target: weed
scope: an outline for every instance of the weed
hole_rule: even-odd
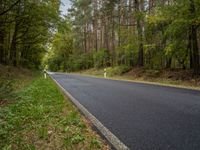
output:
[[[77,144],[84,141],[85,139],[82,135],[78,134],[77,134],[73,136],[71,140],[72,144]]]
[[[91,140],[90,147],[91,149],[96,148],[100,149],[102,146],[102,144],[98,139],[94,138]]]
[[[48,137],[48,131],[46,127],[40,127],[38,130],[38,137],[42,139],[47,139]]]

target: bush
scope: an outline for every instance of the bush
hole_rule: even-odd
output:
[[[130,66],[122,65],[121,66],[117,66],[112,68],[108,68],[107,71],[108,75],[111,76],[117,75],[121,75],[131,70],[131,67]]]
[[[85,69],[89,69],[89,68],[93,67],[93,61],[92,54],[88,53],[86,54],[74,55],[70,55],[67,63],[67,70],[70,71],[76,71]]]
[[[105,67],[110,65],[110,58],[108,50],[104,49],[100,49],[99,51],[95,52],[93,56],[94,60],[94,67],[96,68],[100,68]]]

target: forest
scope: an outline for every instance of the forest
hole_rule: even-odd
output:
[[[0,64],[6,65],[13,66],[17,67],[18,66],[29,68],[34,68],[38,69],[40,66],[43,58],[48,48],[48,44],[53,36],[56,29],[56,25],[59,20],[59,14],[60,14],[59,10],[60,2],[57,0],[42,0],[44,1],[36,0],[1,0],[0,3]]]
[[[0,0],[0,150],[34,150],[38,149],[49,150],[91,150],[132,149],[168,149],[187,150],[200,149],[200,91],[200,0]],[[62,7],[68,3],[68,10],[63,11]]]
[[[200,1],[198,0],[105,0],[71,0],[72,7],[68,11],[67,15],[61,18],[61,22],[56,33],[51,46],[51,50],[46,60],[46,62],[52,70],[74,71],[92,68],[100,68],[118,66],[125,66],[129,68],[140,67],[147,69],[153,69],[157,70],[164,69],[174,69],[193,70],[193,74],[197,76],[200,72],[199,61],[200,33]]]
[[[0,5],[0,63],[4,65],[19,66],[30,68],[41,68],[46,66],[49,70],[56,71],[73,71],[84,70],[92,68],[100,68],[120,66],[125,66],[129,69],[137,67],[154,70],[175,69],[192,70],[193,75],[200,75],[200,69],[199,51],[200,43],[200,0],[103,0],[71,0],[71,7],[65,15],[61,15],[60,9],[61,1],[57,0],[1,0]]]
[[[52,42],[55,43],[55,38],[59,37],[59,38],[64,44],[64,39],[68,40],[69,37],[61,36],[57,34],[58,28],[59,26],[59,32],[61,32],[60,26],[63,25],[61,15],[60,8],[61,2],[58,0],[0,0],[0,150],[34,150],[38,149],[51,150],[60,149],[58,150],[80,149],[101,149],[110,150],[109,146],[104,141],[95,131],[93,131],[87,120],[79,112],[72,103],[67,96],[64,96],[55,84],[50,78],[51,77],[44,78],[41,70],[47,65],[43,63],[45,57],[49,53]],[[68,26],[63,26],[63,34],[68,28]]]

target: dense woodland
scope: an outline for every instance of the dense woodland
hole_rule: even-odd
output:
[[[56,29],[56,25],[59,20],[59,8],[60,4],[59,0],[0,0],[0,63],[6,65],[20,66],[24,67],[33,68],[39,68],[43,57],[47,51],[48,45],[53,37],[53,33]]]
[[[38,68],[42,61],[43,66],[48,66],[51,70],[56,71],[60,70],[67,71],[74,71],[92,68],[99,68],[119,66],[125,66],[129,68],[137,67],[141,67],[145,69],[153,69],[157,70],[164,69],[182,69],[193,70],[194,75],[200,74],[200,62],[199,58],[200,38],[200,0],[70,0],[72,5],[65,17],[60,14],[59,8],[62,3],[58,0],[1,0],[0,3],[0,63],[9,65],[29,67],[34,67]]]
[[[68,14],[63,20],[61,26],[60,26],[52,44],[52,50],[48,60],[50,68],[57,70],[73,70],[87,69],[93,67],[99,68],[104,67],[124,65],[130,67],[141,67],[149,69],[172,69],[177,68],[188,69],[192,69],[195,74],[199,74],[200,70],[199,64],[200,30],[200,0],[105,0],[71,0],[72,6]]]

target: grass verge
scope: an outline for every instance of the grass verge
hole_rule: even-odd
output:
[[[0,107],[0,146],[2,150],[34,150],[38,149],[45,150],[88,150],[92,150],[99,149],[106,150],[110,149],[108,145],[100,138],[98,134],[92,130],[89,124],[85,118],[79,114],[77,110],[69,100],[65,98],[51,79],[46,79],[46,80],[41,77],[37,77],[30,83],[16,93],[16,98],[15,102]]]
[[[116,67],[112,68],[112,67],[107,68],[107,78],[109,79],[122,80],[133,82],[152,84],[158,85],[175,87],[192,89],[199,90],[200,90],[200,77],[194,78],[192,76],[192,72],[190,71],[176,70],[160,70],[162,71],[156,70],[147,70],[140,68],[136,68],[129,71],[127,67],[119,66],[120,67]],[[93,69],[95,68],[87,70],[76,72],[74,73],[90,76],[103,78],[104,70],[105,69]]]
[[[23,88],[32,82],[39,74],[39,72],[37,71],[32,71],[27,69],[21,68],[17,68],[9,66],[4,66],[0,64],[0,107],[4,105],[6,105],[10,103],[13,103],[16,98],[17,97],[16,92]]]

